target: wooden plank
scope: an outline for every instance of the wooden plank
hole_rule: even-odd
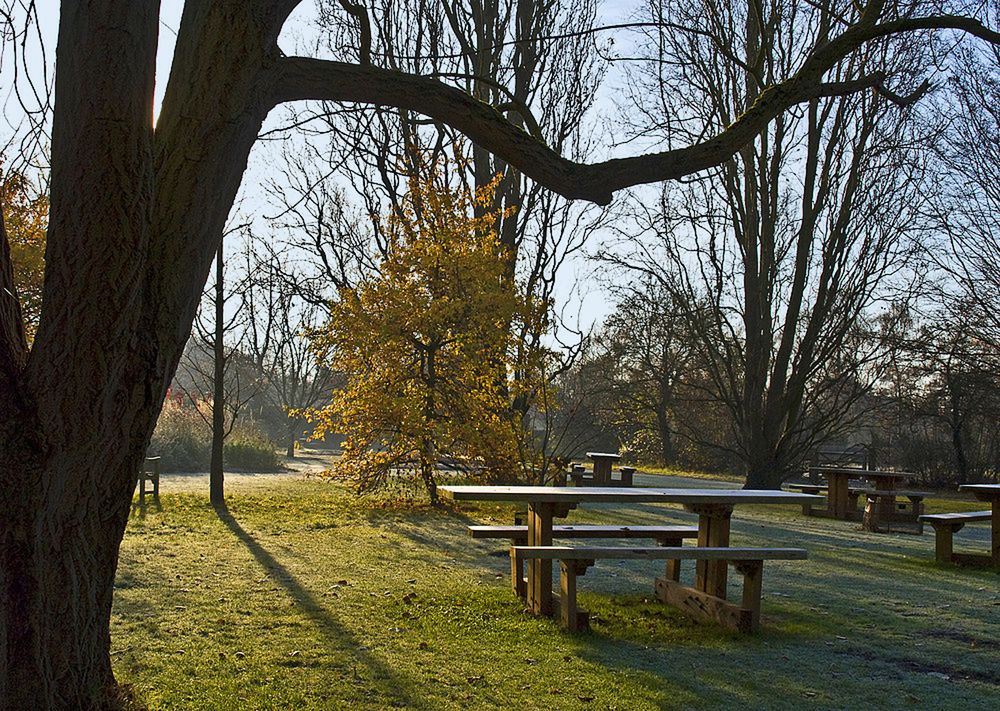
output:
[[[943,524],[936,522],[931,522],[935,532],[935,556],[938,563],[951,563],[953,559],[953,534],[958,530],[964,527],[964,523],[957,523],[950,521]]]
[[[715,622],[727,628],[746,633],[754,631],[753,613],[709,594],[664,578],[657,578],[655,582],[655,595],[664,603],[675,607],[696,618]]]
[[[553,525],[553,538],[621,538],[625,539],[638,538],[654,538],[669,537],[696,538],[698,530],[696,526],[625,526],[603,525]],[[520,539],[526,541],[528,528],[526,525],[512,525],[494,526],[472,525],[467,527],[472,538],[481,539]]]
[[[593,564],[593,560],[570,560],[561,562],[560,579],[561,591],[559,603],[560,615],[562,626],[569,631],[576,631],[587,628],[589,620],[587,614],[581,615],[577,605],[577,577],[584,574],[589,566]]]
[[[823,497],[777,490],[715,489],[592,487],[487,486],[465,485],[443,485],[437,489],[445,497],[454,500],[544,502],[583,503],[679,503],[762,504],[798,504],[821,501]]]
[[[750,632],[759,629],[761,612],[762,577],[763,561],[754,560],[752,561],[742,561],[734,563],[734,568],[743,575],[742,609],[750,612]]]
[[[920,520],[928,523],[953,521],[957,523],[961,523],[991,520],[992,513],[989,509],[984,511],[970,512],[957,512],[920,515]]]
[[[536,558],[529,559],[528,592],[528,606],[536,614],[552,616],[552,561]],[[552,546],[552,520],[555,506],[551,503],[533,503],[528,510],[528,525],[529,529],[528,542],[530,546]]]
[[[721,547],[663,547],[641,548],[609,547],[533,546],[514,546],[524,559],[569,560],[594,560],[598,559],[621,560],[663,560],[667,559],[728,561],[733,560],[805,560],[808,556],[807,550],[799,548],[743,548]]]
[[[516,547],[511,547],[510,551],[511,573],[512,586],[515,593],[519,599],[526,601],[527,597],[527,581],[524,575],[524,559],[517,551]]]

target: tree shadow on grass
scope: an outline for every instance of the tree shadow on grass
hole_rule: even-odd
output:
[[[326,608],[269,552],[249,533],[239,523],[224,504],[215,508],[219,519],[240,541],[266,570],[268,576],[286,592],[331,644],[350,653],[371,672],[372,678],[386,702],[385,706],[410,707],[420,709],[431,709],[424,701],[412,697],[404,690],[405,683],[395,675],[394,671],[372,655],[367,653],[354,635],[332,616]]]

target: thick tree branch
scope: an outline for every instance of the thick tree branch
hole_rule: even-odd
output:
[[[883,87],[884,75],[874,74],[849,82],[823,83],[823,75],[866,42],[907,32],[931,29],[955,29],[1000,46],[1000,34],[971,18],[954,16],[934,16],[896,20],[879,24],[859,23],[811,51],[793,77],[763,90],[753,104],[737,120],[715,136],[684,148],[591,164],[579,164],[564,158],[507,121],[497,109],[481,102],[461,90],[428,78],[376,67],[298,57],[279,59],[272,98],[275,103],[308,99],[365,103],[402,108],[424,114],[464,132],[471,140],[519,168],[531,178],[566,197],[607,204],[615,191],[636,185],[680,178],[723,163],[749,142],[779,114],[794,105],[818,97],[844,94],[868,88],[878,89],[890,99],[903,104],[916,99],[925,89],[905,97],[890,93]]]

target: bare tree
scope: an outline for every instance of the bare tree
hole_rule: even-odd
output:
[[[654,280],[646,278],[616,288],[616,307],[594,340],[598,344],[596,358],[608,360],[603,373],[614,396],[611,415],[620,430],[628,434],[627,448],[647,457],[651,455],[667,465],[676,463],[679,404],[685,386],[697,367],[698,350],[682,305],[675,304],[673,293]],[[653,447],[641,444],[650,439],[656,443]]]
[[[874,382],[885,341],[878,332],[871,311],[877,304],[908,297],[913,265],[912,235],[919,224],[920,136],[912,131],[906,107],[927,88],[923,84],[905,99],[877,84],[874,91],[812,99],[801,109],[781,115],[734,156],[686,186],[666,185],[656,206],[636,201],[635,213],[640,232],[624,251],[605,255],[620,266],[658,280],[685,311],[709,372],[713,397],[727,406],[733,423],[737,452],[746,466],[748,487],[777,487],[814,445],[846,425],[857,401]],[[696,139],[706,125],[728,126],[753,109],[775,78],[791,71],[802,42],[828,42],[840,20],[832,7],[815,5],[807,11],[790,2],[717,4],[709,0],[653,0],[647,16],[658,25],[648,47],[660,61],[634,86],[633,97],[643,116],[661,117],[659,129],[667,143]],[[889,42],[871,45],[830,74],[840,84],[890,65],[902,73],[913,72],[916,52],[907,43]]]
[[[233,431],[240,415],[260,388],[260,380],[241,351],[245,340],[247,314],[250,309],[248,282],[250,271],[234,280],[226,278],[224,251],[224,236],[215,259],[214,280],[206,291],[193,324],[192,336],[182,355],[174,385],[183,393],[212,432],[209,467],[210,499],[214,506],[224,505],[224,455],[225,441]],[[247,240],[251,238],[245,225],[226,229],[226,237],[242,232]],[[210,412],[204,406],[211,403]]]
[[[286,421],[285,435],[286,457],[295,457],[295,446],[305,424],[301,411],[315,407],[329,397],[331,388],[338,384],[338,378],[318,362],[308,339],[327,314],[320,306],[302,297],[302,280],[289,270],[282,257],[265,244],[248,243],[245,253],[246,269],[249,276],[246,292],[247,310],[245,329],[246,349],[262,379],[263,395],[272,406],[284,414]]]
[[[937,145],[940,166],[927,185],[936,225],[945,239],[945,249],[936,252],[937,262],[958,288],[951,291],[944,289],[941,300],[952,303],[951,311],[966,312],[977,326],[977,337],[1000,345],[1000,311],[997,296],[1000,289],[1000,50],[993,46],[987,48],[969,47],[961,49],[952,63],[953,75],[942,100],[936,103],[930,117],[933,122],[948,126]]]
[[[252,147],[270,110],[286,101],[315,100],[369,103],[417,112],[452,127],[536,181],[566,197],[607,203],[615,191],[640,183],[676,179],[727,161],[789,107],[834,93],[850,93],[885,82],[885,75],[852,77],[850,83],[825,81],[825,76],[874,40],[929,28],[953,29],[999,44],[1000,34],[975,18],[907,5],[906,16],[880,2],[845,6],[827,40],[798,47],[793,72],[768,83],[755,103],[728,127],[709,126],[698,142],[673,150],[586,164],[567,159],[510,123],[500,111],[439,78],[410,74],[383,65],[293,56],[276,45],[281,28],[300,0],[213,0],[185,3],[160,115],[152,120],[159,5],[121,0],[65,1],[60,8],[51,150],[51,204],[41,320],[29,359],[6,244],[0,250],[0,503],[0,701],[7,708],[91,708],[106,705],[113,690],[109,625],[115,571],[138,469],[184,345]]]

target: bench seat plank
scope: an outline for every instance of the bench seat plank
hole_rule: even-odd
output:
[[[722,547],[668,547],[646,548],[595,547],[538,546],[516,546],[511,548],[519,557],[559,560],[590,560],[603,559],[620,560],[643,559],[659,560],[668,559],[693,560],[800,560],[807,558],[807,550],[798,548],[744,548]]]
[[[698,526],[626,526],[604,525],[553,525],[553,537],[558,538],[655,538],[666,537],[697,538]],[[527,525],[506,525],[496,526],[472,525],[467,527],[471,536],[478,539],[503,538],[527,538]]]
[[[937,522],[960,522],[964,523],[968,522],[989,521],[992,517],[992,511],[986,510],[987,511],[965,512],[957,512],[934,514],[926,514],[919,517],[922,521],[930,523]]]

